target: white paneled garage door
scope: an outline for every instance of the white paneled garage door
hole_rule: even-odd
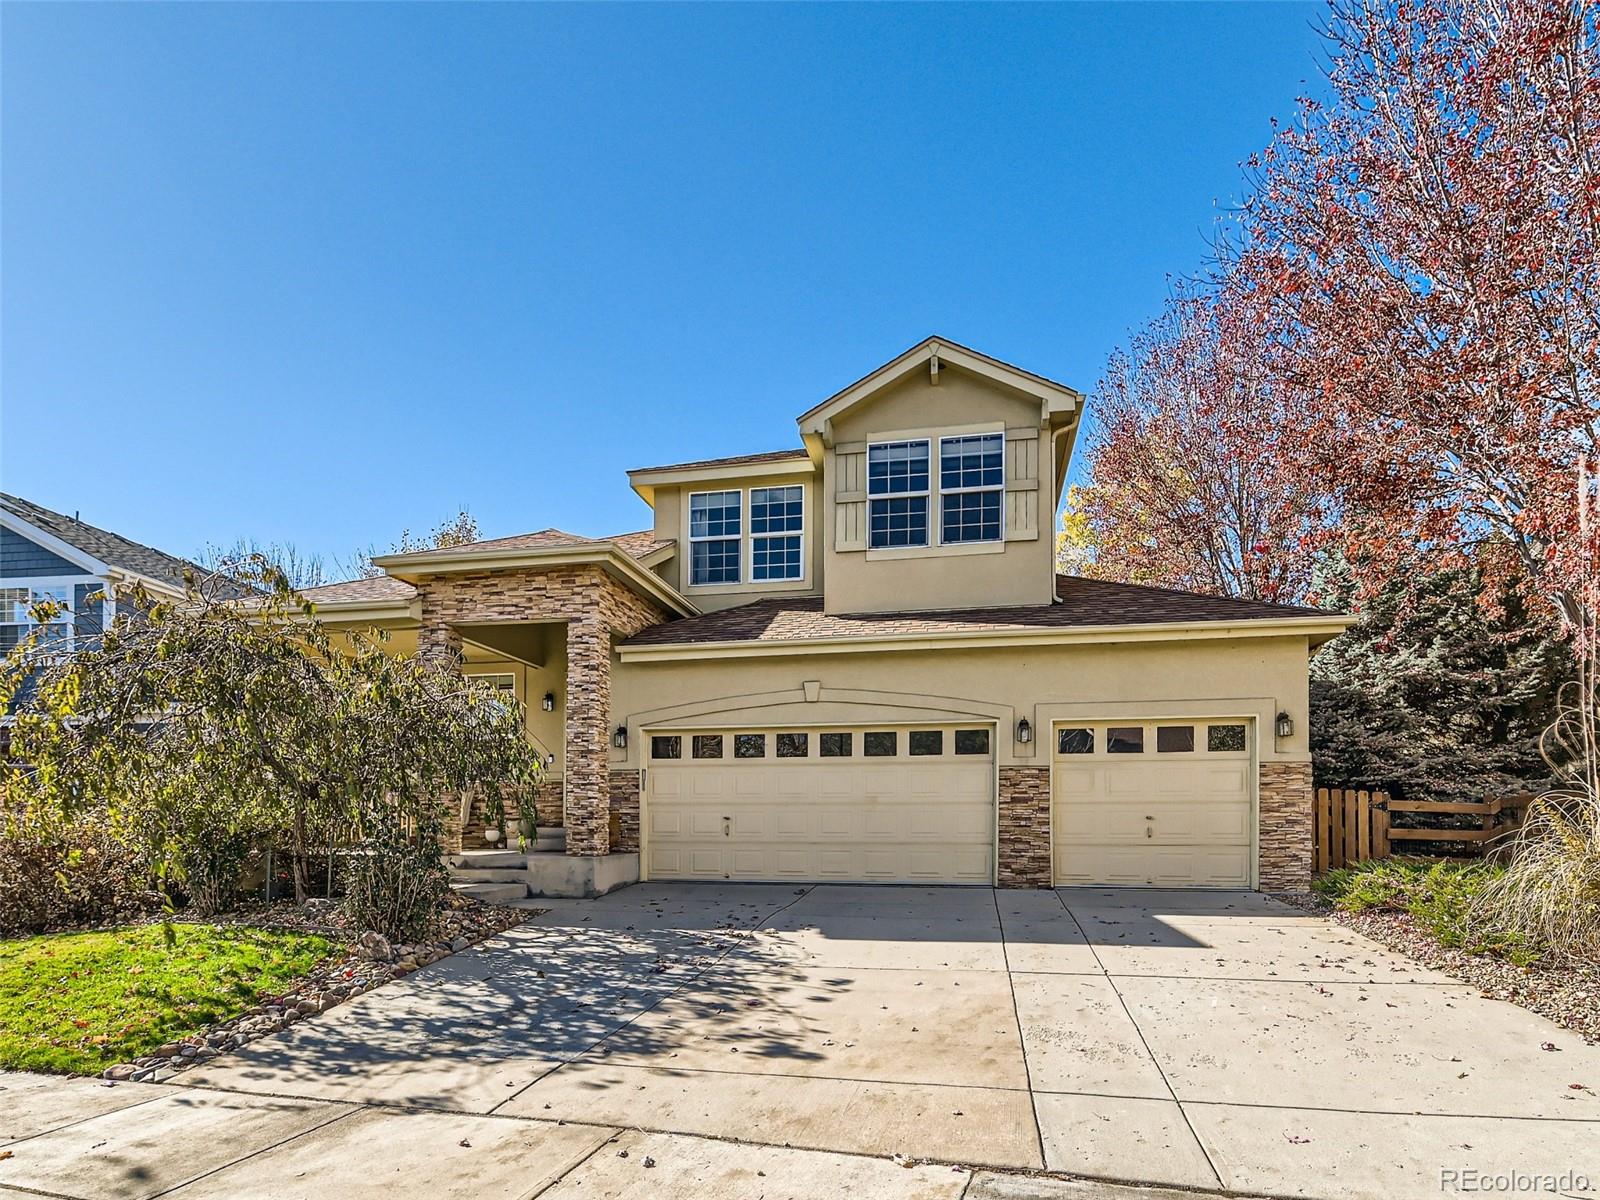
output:
[[[1063,724],[1054,728],[1052,813],[1054,880],[1057,885],[1092,884],[1170,886],[1250,887],[1252,856],[1251,724],[1241,720],[1192,720]]]
[[[643,853],[645,874],[649,879],[886,882],[990,884],[993,876],[994,814],[993,729],[944,725],[793,730],[737,729],[652,733],[647,739]]]

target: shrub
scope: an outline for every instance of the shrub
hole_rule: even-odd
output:
[[[1365,862],[1328,872],[1313,884],[1316,891],[1345,912],[1396,911],[1409,913],[1442,945],[1471,953],[1496,955],[1522,965],[1539,958],[1542,948],[1540,941],[1515,928],[1484,917],[1481,899],[1505,873],[1504,867],[1482,862],[1456,862],[1401,858]]]
[[[1476,903],[1480,918],[1546,944],[1560,956],[1600,961],[1600,651],[1597,646],[1593,609],[1585,625],[1587,650],[1580,658],[1581,677],[1563,686],[1558,718],[1545,733],[1541,749],[1566,786],[1537,797],[1509,847],[1507,866]]]
[[[160,906],[159,896],[151,891],[148,874],[138,853],[98,822],[84,822],[68,826],[48,825],[17,816],[0,827],[0,935],[15,936],[66,926],[107,921],[131,910],[145,910]]]
[[[375,930],[391,940],[414,941],[431,935],[449,890],[449,876],[438,840],[431,836],[411,836],[402,830],[385,828],[364,840],[351,854],[346,871],[346,911],[360,930]]]

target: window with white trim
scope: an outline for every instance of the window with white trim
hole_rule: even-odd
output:
[[[41,623],[35,619],[34,610],[39,604],[50,603],[59,609],[44,627],[41,642],[64,641],[69,649],[74,625],[73,597],[75,588],[71,583],[0,588],[0,653],[6,653],[32,634]],[[89,585],[97,590],[100,586],[97,580]]]
[[[751,581],[760,582],[802,579],[803,573],[803,486],[787,485],[781,487],[750,488]]]
[[[943,437],[940,441],[941,544],[954,544],[1000,540],[1003,532],[1002,509],[1004,490],[1004,433]]]
[[[742,493],[737,490],[691,493],[689,528],[690,554],[690,583],[694,585],[738,583],[741,577],[740,568],[742,537]]]
[[[872,549],[927,546],[928,542],[928,504],[930,488],[929,464],[930,444],[927,439],[870,444],[868,450],[869,545]]]

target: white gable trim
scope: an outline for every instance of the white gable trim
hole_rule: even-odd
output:
[[[78,566],[85,572],[105,579],[111,572],[110,566],[77,547],[24,520],[8,510],[0,507],[0,525],[11,530],[54,554]]]
[[[940,337],[931,337],[892,360],[799,417],[798,422],[802,435],[824,435],[830,421],[845,411],[917,370],[927,368],[935,381],[940,366],[952,365],[1039,399],[1046,419],[1053,413],[1074,413],[1082,405],[1083,395],[1074,389],[1025,371]]]

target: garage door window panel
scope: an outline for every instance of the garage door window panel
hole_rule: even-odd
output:
[[[1192,753],[1195,748],[1194,727],[1190,725],[1181,726],[1158,726],[1156,733],[1156,749],[1158,753]]]
[[[1108,754],[1142,754],[1144,750],[1144,729],[1140,727],[1111,727],[1106,730],[1106,749]]]
[[[853,735],[849,732],[830,732],[821,734],[819,740],[820,755],[825,758],[838,757],[847,758],[853,756]]]
[[[734,758],[739,759],[757,759],[766,757],[766,735],[758,733],[740,733],[734,735]]]
[[[809,734],[801,733],[780,733],[776,735],[776,754],[778,758],[809,758]]]
[[[1095,734],[1092,729],[1080,727],[1072,727],[1058,729],[1057,748],[1059,753],[1065,755],[1078,755],[1093,754],[1095,747]]]
[[[954,750],[957,755],[987,755],[989,751],[989,729],[972,729],[970,730],[956,730],[954,737]]]
[[[909,751],[912,756],[938,756],[943,754],[944,735],[942,730],[915,730],[910,732],[908,740]]]
[[[864,754],[868,757],[895,757],[898,753],[898,740],[895,732],[874,731],[865,733],[863,739]]]
[[[673,760],[681,758],[682,738],[676,735],[666,735],[664,736],[653,736],[651,740],[651,757],[660,760]]]
[[[1207,751],[1213,753],[1222,753],[1243,752],[1246,748],[1246,727],[1242,724],[1221,724],[1208,726],[1207,737]]]
[[[723,734],[706,734],[704,735],[694,735],[692,739],[691,751],[693,759],[707,759],[718,760],[723,757]]]

